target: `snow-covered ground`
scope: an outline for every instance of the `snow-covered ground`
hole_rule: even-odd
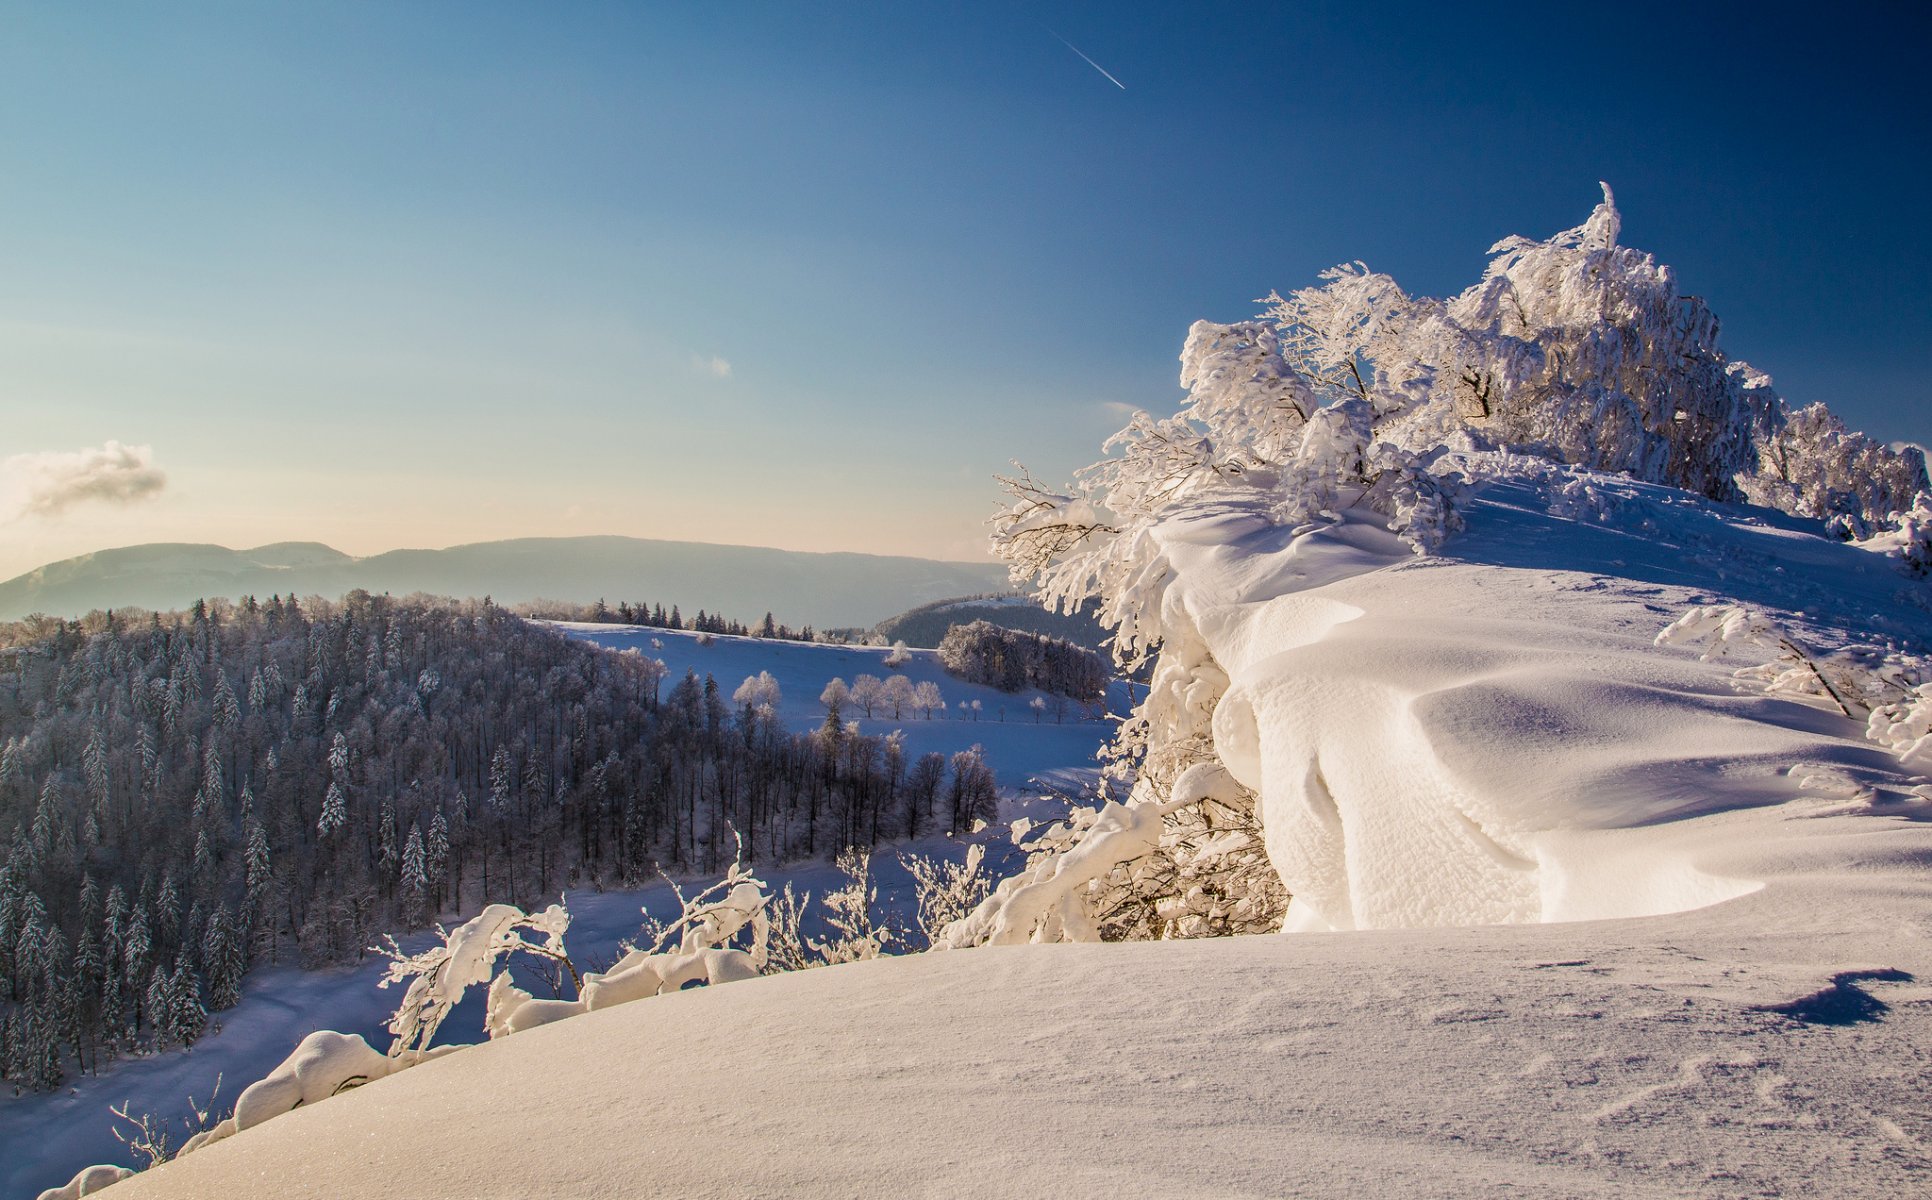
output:
[[[1821,650],[1854,638],[1924,651],[1927,585],[1797,522],[1617,480],[1558,490],[1526,474],[1476,497],[1465,534],[1418,560],[1366,521],[1290,532],[1230,503],[1177,516],[1159,531],[1175,580],[1162,618],[1228,681],[1212,725],[1217,757],[1260,794],[1271,851],[1296,896],[1295,935],[1210,941],[969,949],[773,977],[603,1010],[434,1061],[274,1121],[125,1184],[117,1196],[338,1195],[405,1190],[416,1195],[1164,1195],[1907,1196],[1932,1185],[1932,787],[1824,704],[1739,690],[1732,669],[1653,638],[1690,605],[1736,601],[1767,611]]]
[[[322,1028],[358,1034],[380,1048],[389,1040],[383,1026],[399,1000],[398,989],[378,990],[384,964],[374,959],[359,966],[310,971],[284,966],[250,974],[241,1004],[214,1017],[218,1028],[187,1049],[111,1063],[104,1075],[75,1078],[57,1092],[0,1097],[0,1197],[32,1196],[94,1162],[130,1163],[129,1153],[112,1135],[111,1104],[176,1122],[187,1114],[189,1097],[206,1103],[219,1076],[223,1111],[246,1086],[270,1072],[306,1034]],[[1004,815],[1045,816],[1065,804],[1049,793],[1073,792],[1093,781],[1095,754],[1113,726],[1073,708],[1061,724],[1048,714],[1037,721],[1027,703],[1035,693],[1006,694],[951,679],[928,651],[915,651],[899,673],[936,683],[952,708],[929,721],[908,710],[900,721],[848,712],[870,734],[905,729],[909,756],[982,745],[1003,786]],[[782,686],[781,712],[792,729],[812,729],[825,718],[817,697],[831,678],[891,674],[882,661],[888,651],[718,636],[706,644],[691,633],[595,625],[566,625],[571,634],[617,649],[633,646],[667,663],[666,693],[687,669],[712,673],[727,695],[747,676],[769,670]],[[618,942],[637,933],[643,905],[662,919],[678,911],[668,885],[638,891],[569,893],[571,952],[586,964],[606,964],[618,956]],[[938,837],[880,851],[873,866],[882,912],[910,920],[911,883],[896,859],[902,849],[957,860],[964,843]],[[839,880],[832,866],[819,862],[759,872],[776,892],[791,882],[798,891],[821,895]],[[438,1042],[482,1040],[481,991],[457,1009]],[[1005,840],[989,832],[989,863],[996,866],[1012,853]],[[973,698],[983,702],[977,721],[957,705]],[[412,950],[424,942],[420,936],[404,944]],[[186,1137],[175,1124],[176,1144]]]

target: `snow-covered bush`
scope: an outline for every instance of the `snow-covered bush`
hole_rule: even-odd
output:
[[[89,1196],[134,1173],[126,1167],[109,1164],[98,1164],[81,1169],[66,1185],[41,1191],[37,1200],[78,1200],[82,1197]]]
[[[770,931],[765,971],[775,973],[878,958],[896,938],[895,931],[873,919],[872,909],[878,898],[870,878],[870,852],[854,846],[836,856],[835,865],[844,878],[842,884],[826,893],[821,902],[827,935],[816,939],[805,932],[805,914],[813,899],[809,892],[798,896],[790,883],[768,906]]]
[[[929,946],[937,944],[946,927],[970,914],[985,897],[992,884],[983,870],[985,847],[981,842],[969,843],[962,862],[955,863],[916,854],[902,855],[899,860],[914,882],[917,927]]]
[[[1921,492],[1917,497],[1911,509],[1896,515],[1888,525],[1859,543],[1863,548],[1896,557],[1905,571],[1916,576],[1932,575],[1932,493]]]
[[[1183,772],[1164,799],[1154,799],[1143,786],[1125,803],[1107,801],[1096,807],[1076,807],[1036,835],[1030,822],[1015,822],[1011,836],[1029,853],[1026,869],[1002,882],[966,915],[943,928],[934,939],[935,948],[1032,942],[1113,940],[1257,931],[1278,926],[1285,897],[1263,854],[1242,866],[1217,861],[1228,855],[1256,854],[1260,842],[1246,830],[1211,831],[1205,821],[1171,823],[1170,818],[1190,810],[1202,814],[1212,808],[1252,812],[1238,784],[1216,763],[1200,763]],[[1234,876],[1260,883],[1259,893],[1235,896],[1219,885]],[[1209,885],[1224,893],[1210,896]]]
[[[1252,799],[1234,795],[1218,810],[1161,801],[1192,767],[1215,763],[1210,717],[1228,683],[1181,606],[1163,603],[1175,572],[1157,533],[1178,517],[1223,506],[1266,516],[1286,528],[1339,521],[1345,508],[1372,515],[1420,555],[1434,552],[1458,527],[1456,503],[1474,461],[1558,464],[1669,485],[1722,501],[1747,500],[1830,521],[1839,536],[1884,539],[1871,547],[1932,563],[1932,500],[1921,518],[1913,504],[1928,485],[1923,454],[1852,434],[1821,408],[1790,410],[1762,373],[1722,352],[1715,315],[1648,254],[1620,245],[1621,220],[1608,187],[1585,223],[1540,242],[1516,236],[1496,244],[1480,281],[1449,300],[1416,297],[1358,262],[1330,269],[1315,286],[1268,297],[1257,320],[1194,324],[1181,351],[1180,384],[1189,391],[1174,417],[1138,413],[1068,485],[1054,488],[1021,470],[1000,480],[1009,500],[994,519],[993,550],[1048,607],[1071,613],[1087,602],[1112,633],[1116,659],[1131,670],[1159,653],[1147,699],[1123,725],[1109,752],[1113,777],[1138,780],[1127,804],[1103,806],[1077,842],[1042,857],[954,929],[953,941],[1083,935],[1095,926],[1096,895],[1122,883],[1165,893],[1147,916],[1108,925],[1143,935],[1256,927],[1255,914],[1281,902],[1253,886]],[[1615,497],[1586,480],[1557,499],[1578,520],[1600,516]],[[1234,847],[1244,849],[1188,858],[1188,847]]]
[[[381,951],[392,959],[378,987],[406,984],[405,995],[387,1026],[394,1037],[389,1053],[393,1057],[417,1056],[428,1050],[438,1027],[472,985],[491,983],[500,960],[521,950],[566,965],[575,979],[577,972],[562,948],[570,917],[562,902],[530,915],[509,904],[493,904],[451,933],[438,926],[439,942],[417,955],[404,954],[391,936]],[[498,993],[492,986],[492,1013],[497,1007]]]
[[[1912,654],[1859,646],[1828,655],[1808,648],[1763,614],[1740,605],[1695,606],[1657,635],[1656,644],[1704,647],[1702,659],[1712,661],[1741,655],[1764,658],[1733,673],[1740,686],[1827,703],[1845,717],[1864,723],[1866,737],[1896,754],[1908,770],[1932,775],[1932,665]]]

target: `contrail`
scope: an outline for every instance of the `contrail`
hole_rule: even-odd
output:
[[[1050,33],[1059,40],[1089,65],[1122,90],[1127,90],[1125,85],[1069,41],[1050,28],[1043,26]]]

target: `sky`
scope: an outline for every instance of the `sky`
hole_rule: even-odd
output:
[[[1918,81],[1927,20],[1890,4],[1838,12],[1771,5],[1276,5],[588,3],[0,3],[0,468],[0,579],[70,555],[135,543],[323,541],[354,554],[518,536],[604,534],[979,559],[1000,471],[1018,458],[1043,477],[1065,478],[1135,409],[1175,410],[1177,355],[1190,322],[1254,316],[1257,298],[1358,258],[1424,295],[1450,295],[1478,278],[1491,243],[1514,232],[1541,238],[1585,219],[1604,179],[1617,190],[1626,243],[1654,252],[1720,314],[1726,350],[1770,372],[1792,402],[1822,400],[1874,437],[1932,442],[1928,382],[1932,101]]]

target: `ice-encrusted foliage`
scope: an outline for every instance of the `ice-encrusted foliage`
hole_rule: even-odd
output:
[[[1923,455],[1852,434],[1820,407],[1789,410],[1763,373],[1723,353],[1716,315],[1649,254],[1620,245],[1621,219],[1608,186],[1586,222],[1542,241],[1514,236],[1496,244],[1480,281],[1452,299],[1416,297],[1359,262],[1330,269],[1315,286],[1267,297],[1258,320],[1193,325],[1180,355],[1185,401],[1172,418],[1139,413],[1104,446],[1108,455],[1056,489],[1022,470],[1001,481],[1011,500],[994,519],[993,551],[1050,606],[1067,611],[1092,600],[1122,665],[1137,668],[1159,653],[1148,700],[1125,722],[1110,752],[1116,777],[1138,779],[1122,813],[1099,809],[1093,821],[1142,828],[1141,805],[1163,806],[1160,835],[1113,864],[1150,888],[1173,887],[1162,911],[1206,918],[1140,921],[1136,934],[1224,931],[1261,903],[1252,882],[1213,874],[1249,869],[1239,857],[1188,870],[1185,846],[1232,844],[1253,798],[1233,796],[1217,814],[1199,805],[1168,807],[1171,789],[1192,765],[1215,761],[1209,718],[1227,682],[1179,606],[1164,603],[1174,574],[1155,529],[1184,510],[1199,514],[1223,502],[1290,527],[1337,520],[1342,509],[1368,510],[1418,554],[1433,553],[1459,526],[1457,503],[1471,461],[1515,458],[1672,486],[1720,501],[1749,501],[1828,521],[1837,535],[1898,556],[1910,570],[1932,566],[1932,510]],[[1082,914],[1065,910],[1064,888],[1024,936],[1075,936],[1096,925],[1100,874],[1088,874]],[[1604,499],[1584,483],[1558,499],[1582,512]],[[1096,841],[1079,840],[1046,857],[1094,856]],[[1156,849],[1171,860],[1165,873],[1146,868]]]
[[[404,997],[387,1026],[394,1037],[389,1053],[396,1057],[417,1056],[428,1049],[438,1027],[471,986],[490,983],[500,960],[520,951],[568,964],[562,943],[570,918],[561,902],[532,915],[508,904],[493,904],[452,932],[438,926],[439,941],[417,955],[405,954],[391,936],[380,949],[391,960],[379,987],[406,984]]]
[[[1888,648],[1855,645],[1829,654],[1810,648],[1763,613],[1736,604],[1693,607],[1655,637],[1658,644],[1701,648],[1705,661],[1756,657],[1733,674],[1740,687],[1825,703],[1845,716],[1865,722],[1867,738],[1896,754],[1905,768],[1921,775],[1932,775],[1932,665],[1919,656]]]
[[[1128,802],[1074,807],[1066,818],[1037,831],[1030,822],[1015,822],[1011,836],[1029,854],[1025,869],[1002,882],[962,918],[942,929],[933,941],[938,948],[1035,942],[1125,940],[1262,932],[1278,927],[1287,898],[1261,846],[1251,799],[1218,763],[1199,763],[1182,772],[1163,799],[1150,798],[1143,783]]]
[[[1866,539],[1897,530],[1901,522],[1932,503],[1922,494],[1927,485],[1926,465],[1916,446],[1895,450],[1861,434],[1847,430],[1841,420],[1819,403],[1786,414],[1774,432],[1760,443],[1758,469],[1739,480],[1751,500],[1800,515],[1823,518],[1840,537]],[[1928,514],[1919,511],[1919,527],[1923,530]]]

